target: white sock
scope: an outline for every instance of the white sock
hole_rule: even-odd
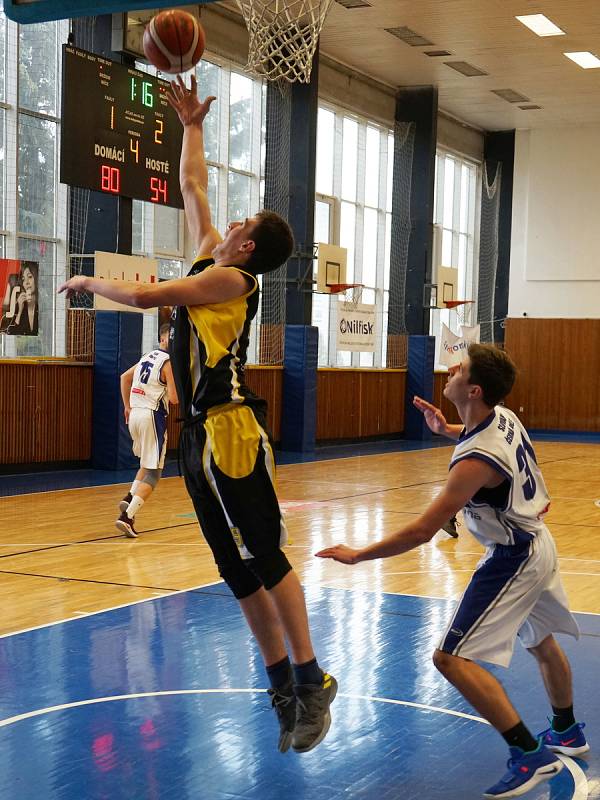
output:
[[[141,483],[139,480],[134,480],[129,491],[129,493],[133,496],[134,496]]]
[[[133,519],[135,515],[141,508],[144,504],[144,500],[139,496],[135,495],[129,505],[126,511],[127,516],[131,519]]]

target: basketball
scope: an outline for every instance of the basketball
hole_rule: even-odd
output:
[[[202,56],[205,46],[205,35],[202,27],[196,18],[191,14],[185,11],[176,9],[160,12],[151,19],[145,30],[143,38],[143,49],[148,60],[163,73],[176,74],[186,72],[196,65]]]

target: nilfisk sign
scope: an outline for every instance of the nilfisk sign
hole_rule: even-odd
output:
[[[337,313],[337,350],[360,352],[375,352],[376,321],[375,305],[367,304],[361,304],[357,305],[339,302]]]

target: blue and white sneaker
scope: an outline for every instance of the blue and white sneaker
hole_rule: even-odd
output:
[[[524,794],[543,781],[551,779],[561,771],[564,766],[563,762],[540,741],[535,751],[526,752],[516,747],[510,747],[511,758],[507,762],[508,771],[501,780],[486,791],[483,796],[487,798],[503,798],[516,797]]]
[[[566,730],[561,732],[555,732],[551,726],[537,736],[542,739],[543,744],[552,751],[564,754],[570,756],[580,755],[590,750],[590,748],[583,731],[585,724],[576,722]]]

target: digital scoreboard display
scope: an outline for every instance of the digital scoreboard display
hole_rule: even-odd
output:
[[[67,184],[179,208],[184,208],[179,183],[179,166],[183,129],[175,111],[168,103],[165,95],[171,83],[151,76],[139,70],[64,44],[63,49],[63,80],[60,181]]]

